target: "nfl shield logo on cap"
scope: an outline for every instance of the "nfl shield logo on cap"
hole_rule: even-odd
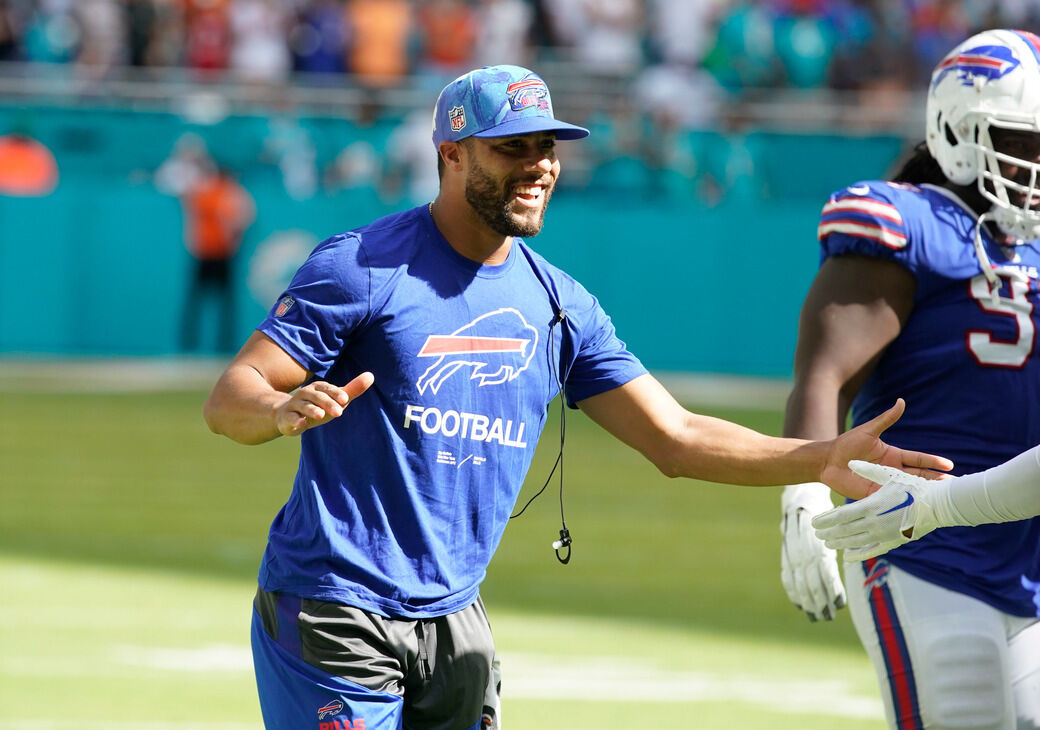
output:
[[[461,131],[466,125],[465,111],[463,106],[454,106],[449,110],[448,114],[451,128],[453,132]]]

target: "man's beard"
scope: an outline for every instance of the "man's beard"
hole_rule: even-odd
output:
[[[504,194],[494,179],[479,166],[474,166],[466,180],[465,193],[466,200],[487,226],[500,235],[509,236],[532,237],[539,233],[543,225],[545,212],[552,192],[550,187],[543,188],[543,200],[541,208],[534,220],[518,217],[510,211],[511,197],[506,197],[508,193]],[[506,190],[511,190],[514,183],[510,183]]]

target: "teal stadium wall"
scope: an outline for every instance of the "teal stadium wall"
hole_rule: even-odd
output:
[[[15,356],[151,356],[175,354],[189,271],[179,201],[156,190],[150,177],[185,130],[202,135],[217,158],[235,168],[257,203],[258,215],[245,240],[237,265],[238,337],[243,341],[264,315],[300,260],[319,239],[410,204],[366,189],[321,193],[303,202],[287,197],[275,166],[257,162],[269,121],[262,117],[232,117],[212,125],[190,125],[174,114],[130,110],[39,106],[0,108],[0,132],[21,125],[56,152],[62,179],[54,194],[38,199],[0,197],[0,353]],[[751,136],[755,162],[755,183],[710,205],[693,195],[694,181],[672,177],[664,188],[650,171],[631,161],[624,174],[609,170],[584,189],[561,189],[554,198],[544,231],[533,243],[550,260],[574,275],[599,298],[629,345],[651,369],[783,377],[790,375],[799,307],[819,261],[815,233],[819,210],[830,191],[857,180],[884,176],[903,147],[902,139],[886,136],[796,135],[761,131]],[[323,162],[360,133],[348,123],[333,119],[303,118]],[[716,133],[701,133],[697,142],[706,156],[725,142]]]

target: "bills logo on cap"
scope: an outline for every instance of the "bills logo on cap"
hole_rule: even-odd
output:
[[[975,47],[949,56],[940,63],[933,85],[938,85],[950,72],[955,72],[962,85],[971,86],[977,77],[992,81],[1001,78],[1018,67],[1020,63],[1011,50],[1003,46],[992,45]]]
[[[531,75],[520,81],[507,86],[507,95],[512,111],[519,111],[528,107],[535,106],[542,110],[549,110],[549,96],[547,87],[541,79]]]
[[[466,126],[466,119],[464,107],[460,105],[452,107],[448,112],[450,127],[454,133],[460,131]]]

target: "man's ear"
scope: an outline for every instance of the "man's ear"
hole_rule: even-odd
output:
[[[463,145],[461,142],[444,141],[439,144],[438,151],[446,167],[458,172],[462,167]]]

